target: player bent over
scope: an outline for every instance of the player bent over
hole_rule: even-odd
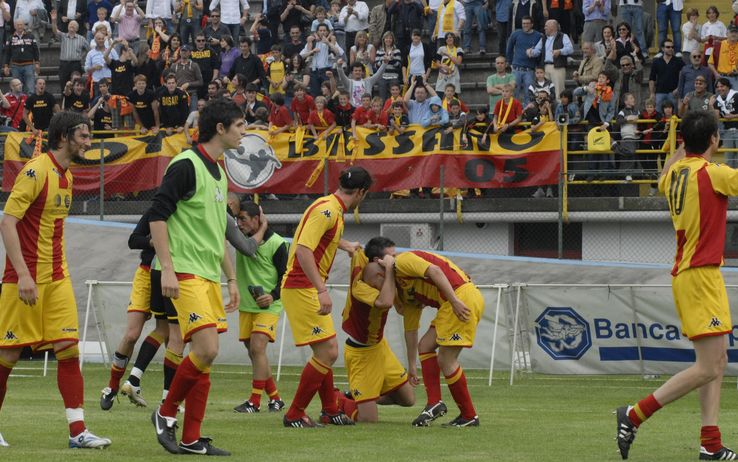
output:
[[[383,335],[388,313],[392,306],[396,294],[394,274],[394,257],[386,255],[378,262],[368,263],[368,259],[362,250],[357,250],[352,257],[351,266],[351,282],[343,314],[342,328],[348,335],[344,352],[344,356],[352,399],[341,400],[344,412],[357,422],[378,422],[378,404],[396,404],[402,406],[413,406],[415,402],[413,386],[409,383],[407,372],[390,348]]]
[[[416,381],[417,332],[422,309],[426,306],[438,308],[437,316],[419,344],[423,380],[428,399],[425,409],[413,422],[413,426],[428,426],[433,421],[447,412],[446,405],[441,401],[440,373],[443,373],[452,396],[460,410],[460,415],[443,426],[463,427],[479,425],[479,421],[469,393],[465,375],[458,361],[462,349],[472,347],[477,327],[484,310],[484,302],[481,294],[467,274],[445,257],[426,251],[408,251],[395,256],[395,274],[399,304],[404,318],[410,380]],[[369,261],[376,261],[388,254],[395,255],[395,243],[386,238],[378,237],[367,242],[366,251]]]
[[[0,331],[5,333],[0,342],[0,408],[6,393],[8,377],[19,358],[23,347],[28,346],[38,349],[53,347],[57,360],[57,384],[64,403],[69,429],[69,448],[104,448],[111,444],[110,439],[98,437],[87,430],[84,420],[84,386],[79,364],[77,308],[64,250],[64,224],[71,205],[73,178],[68,166],[74,160],[83,158],[85,151],[90,148],[90,122],[80,114],[71,112],[59,112],[52,117],[48,132],[49,152],[28,161],[18,174],[5,207],[0,229],[7,254],[7,259],[0,298]],[[0,445],[7,445],[0,435]]]
[[[617,408],[617,443],[622,458],[626,460],[639,426],[659,409],[698,388],[701,413],[701,428],[699,460],[738,460],[735,452],[723,446],[718,423],[722,379],[727,360],[727,345],[725,336],[732,331],[732,323],[725,286],[719,269],[723,261],[728,196],[738,196],[738,171],[727,166],[709,162],[719,147],[718,119],[711,111],[689,111],[680,124],[684,144],[665,164],[659,179],[659,190],[666,195],[677,239],[677,249],[672,274],[672,289],[677,312],[681,320],[683,333],[693,342],[696,355],[696,363],[675,375],[648,396],[632,406]]]
[[[283,426],[299,428],[320,426],[306,415],[305,410],[317,392],[322,404],[321,422],[337,425],[353,425],[353,421],[339,410],[334,389],[332,366],[338,356],[338,348],[331,316],[332,303],[325,284],[338,247],[351,253],[359,248],[359,244],[346,241],[341,238],[344,227],[343,214],[360,204],[372,183],[371,175],[363,167],[351,166],[340,173],[339,188],[335,193],[316,200],[305,211],[296,230],[290,250],[286,273],[282,286],[281,296],[292,330],[296,346],[310,345],[313,354],[303,370],[295,396],[283,420]]]
[[[126,331],[113,356],[108,386],[103,389],[100,404],[103,410],[111,409],[120,387],[122,395],[126,395],[133,404],[143,407],[148,405],[141,394],[140,379],[162,343],[167,341],[169,334],[169,327],[164,310],[159,311],[151,304],[151,264],[155,254],[151,241],[149,225],[149,212],[147,211],[141,218],[129,238],[129,249],[141,249],[140,258],[141,262],[135,273],[128,307]],[[120,380],[124,374],[131,354],[142,332],[144,324],[153,315],[156,320],[156,327],[145,339],[140,348],[136,361],[129,377],[121,388]]]
[[[190,343],[190,352],[177,369],[169,392],[163,403],[152,415],[158,441],[167,451],[177,454],[230,455],[227,451],[214,447],[209,438],[203,438],[200,432],[210,388],[210,368],[218,352],[218,334],[228,329],[220,288],[221,266],[227,277],[230,300],[226,308],[228,312],[235,311],[239,303],[239,295],[235,275],[225,244],[227,177],[217,162],[225,150],[237,148],[244,133],[245,124],[241,110],[231,101],[213,100],[202,109],[199,121],[200,143],[176,156],[169,165],[151,208],[150,228],[161,274],[162,295],[171,298],[177,313],[183,340]],[[185,401],[185,412],[181,443],[177,444],[177,406]]]
[[[288,255],[287,243],[282,237],[267,227],[267,221],[258,205],[250,201],[243,201],[240,205],[238,215],[238,227],[245,235],[252,236],[260,232],[260,242],[255,255],[247,256],[241,253],[236,253],[236,272],[241,301],[239,307],[240,340],[246,347],[252,364],[253,374],[251,397],[233,409],[238,412],[247,413],[259,412],[262,393],[266,391],[269,397],[268,408],[270,412],[277,412],[284,408],[285,404],[280,398],[275,381],[272,376],[266,352],[266,348],[269,342],[274,342],[279,317],[283,308],[280,296],[282,279],[285,272]]]

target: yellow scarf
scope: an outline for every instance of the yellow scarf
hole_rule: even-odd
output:
[[[161,43],[160,36],[155,33],[149,53],[149,58],[154,61],[159,59],[161,50]]]
[[[505,112],[504,116],[502,116],[502,109],[504,105],[504,103],[500,105],[500,108],[498,116],[498,124],[501,125],[505,124],[507,121],[509,114],[511,110],[513,98],[511,97],[507,103],[507,108]]]
[[[184,2],[183,4],[185,8],[186,14],[186,18],[192,18],[193,14],[193,12],[190,0],[184,0]]]
[[[444,33],[449,32],[454,32],[455,2],[457,0],[449,0],[444,6],[444,12],[442,21],[438,21],[438,29],[436,35],[440,37],[442,32]]]
[[[316,113],[321,124],[321,127],[324,129],[328,127],[328,125],[326,121],[323,116],[323,111],[316,111]]]

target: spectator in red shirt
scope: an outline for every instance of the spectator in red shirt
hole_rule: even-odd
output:
[[[294,92],[294,97],[291,103],[291,111],[295,118],[296,122],[300,125],[306,125],[311,111],[315,109],[313,97],[307,94],[305,86],[299,85],[295,85]]]
[[[0,93],[0,118],[4,123],[0,128],[0,132],[9,131],[15,131],[19,130],[23,115],[23,109],[27,96],[22,91],[23,84],[20,80],[15,78],[10,81],[10,92],[4,94]]]
[[[404,102],[401,87],[399,83],[395,82],[390,85],[390,97],[386,100],[381,112],[389,114],[391,111],[392,104],[395,102]],[[406,107],[403,112],[407,112]]]
[[[278,93],[272,96],[272,106],[269,118],[269,129],[270,135],[275,135],[289,130],[293,126],[293,121],[288,110],[284,105],[284,95]]]
[[[371,102],[370,120],[374,120],[374,126],[368,128],[373,128],[377,130],[386,130],[386,126],[388,125],[388,114],[382,111],[383,103],[382,98],[378,97],[374,97]]]
[[[334,116],[332,112],[326,108],[327,101],[324,96],[318,96],[315,100],[315,109],[311,111],[308,120],[308,126],[313,136],[317,140],[321,140],[324,138],[335,128],[336,124]]]
[[[370,119],[372,111],[371,106],[371,95],[367,93],[361,97],[361,106],[357,107],[354,112],[352,118],[352,133],[354,140],[358,139],[356,130],[356,126],[364,126],[373,124],[375,122]]]
[[[444,97],[442,101],[442,108],[448,111],[450,110],[450,101],[456,100],[459,102],[461,111],[465,113],[469,112],[468,106],[460,99],[456,93],[456,88],[454,84],[450,83],[445,86],[444,91]]]

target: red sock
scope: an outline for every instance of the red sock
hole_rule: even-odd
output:
[[[425,353],[420,353],[421,366],[422,372],[423,382],[427,395],[427,406],[441,401],[441,392],[440,377],[441,373],[437,358],[437,354],[434,352],[427,352]]]
[[[718,426],[702,426],[701,429],[701,446],[705,448],[709,453],[714,453],[720,450],[723,446],[721,440],[721,434]]]
[[[251,396],[249,400],[254,406],[259,407],[260,405],[261,396],[264,390],[266,384],[266,380],[252,380],[252,389]]]
[[[266,380],[265,387],[265,391],[268,393],[270,400],[279,400],[280,398],[276,384],[272,376],[271,376]]]
[[[7,384],[8,378],[12,370],[12,364],[3,362],[0,366],[0,409],[1,409],[7,389]]]
[[[651,394],[640,401],[629,410],[628,416],[633,425],[637,428],[654,413],[663,407],[655,398],[653,394]]]
[[[210,386],[210,373],[201,373],[195,386],[193,386],[185,401],[185,410],[182,436],[181,441],[186,444],[190,444],[199,440],[201,436],[201,425],[204,418]]]
[[[461,416],[466,419],[472,419],[476,417],[476,412],[474,407],[468,390],[466,377],[461,367],[459,367],[453,374],[445,377],[449,389],[453,398],[461,412]]]
[[[342,411],[353,420],[357,422],[358,414],[358,403],[355,401],[347,399],[343,401],[343,407]]]
[[[118,390],[120,385],[119,384],[122,377],[125,373],[125,369],[118,368],[117,366],[113,365],[110,372],[110,378],[108,386],[114,391]]]
[[[198,382],[203,371],[194,364],[198,361],[192,352],[182,362],[177,369],[167,396],[161,406],[159,411],[162,416],[176,417],[178,405],[186,398],[192,389]]]
[[[338,403],[336,397],[336,393],[334,388],[333,375],[332,369],[329,369],[325,375],[322,383],[318,391],[322,405],[322,410],[331,415],[334,415],[339,413]]]
[[[325,376],[329,369],[312,356],[302,371],[299,384],[292,402],[286,414],[286,418],[290,420],[296,420],[302,418],[305,414],[305,410],[322,384]]]
[[[83,378],[80,370],[78,357],[58,360],[57,369],[57,380],[58,388],[63,399],[64,405],[67,410],[74,410],[83,408],[84,394],[84,389]],[[69,423],[70,436],[75,437],[86,429],[83,418]]]

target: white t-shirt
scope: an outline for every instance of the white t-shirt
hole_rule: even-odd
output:
[[[424,63],[424,51],[422,43],[416,46],[412,43],[409,52],[409,75],[412,76],[413,75],[420,76],[424,75],[426,70]]]
[[[10,7],[8,3],[3,3],[3,5],[2,10],[3,10],[9,14],[10,14]],[[5,23],[2,12],[0,12],[0,27],[4,27]]]
[[[690,53],[694,51],[698,51],[701,43],[696,40],[687,38],[694,28],[700,36],[700,26],[689,21],[688,21],[681,25],[681,30],[683,39],[682,44],[682,53]]]
[[[197,111],[192,111],[188,116],[186,122],[189,126],[193,128],[197,128],[198,126],[199,116],[199,112]]]
[[[710,23],[709,21],[702,25],[701,32],[701,39],[706,40],[709,35],[716,37],[727,37],[727,29],[724,23],[718,20],[714,23]],[[712,51],[712,48],[706,50],[706,55],[710,55]]]

